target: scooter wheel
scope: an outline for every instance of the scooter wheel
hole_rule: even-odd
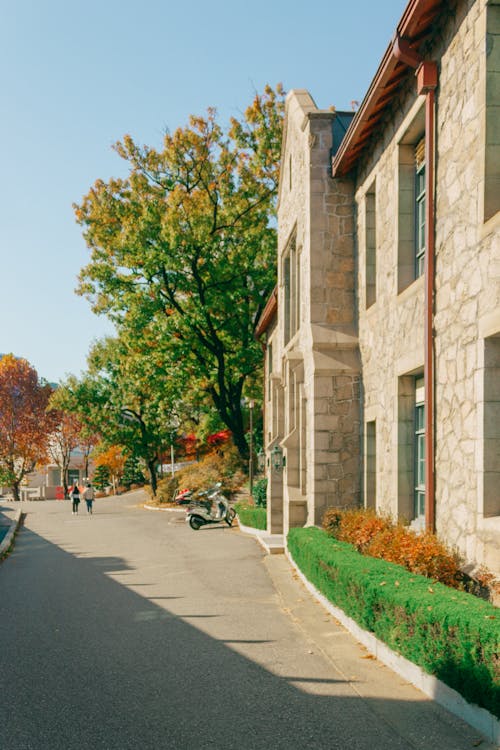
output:
[[[203,522],[199,517],[195,516],[191,516],[189,519],[189,523],[190,527],[194,530],[199,530],[203,524]]]
[[[228,511],[225,518],[226,522],[231,527],[234,520],[236,515],[235,511],[231,507]]]

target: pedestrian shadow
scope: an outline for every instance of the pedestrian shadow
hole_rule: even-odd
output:
[[[118,557],[76,557],[26,528],[0,578],[0,643],[10,645],[0,650],[0,674],[7,676],[1,698],[3,716],[8,718],[8,750],[82,750],[162,750],[306,750],[430,750],[469,750],[478,734],[427,700],[412,701],[359,696],[350,677],[335,672],[322,657],[304,650],[304,639],[289,625],[291,642],[281,645],[294,659],[294,675],[281,674],[274,639],[239,639],[240,633],[220,641],[185,620],[219,616],[200,613],[180,616],[113,579],[108,573],[131,569],[126,561]],[[241,644],[269,645],[258,662],[235,650]],[[30,545],[37,550],[36,556],[30,554]]]

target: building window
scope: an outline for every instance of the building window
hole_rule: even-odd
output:
[[[414,445],[415,466],[414,499],[414,518],[425,518],[425,428],[424,381],[422,377],[415,381],[415,422]]]
[[[376,199],[375,184],[373,184],[366,194],[365,199],[365,260],[366,308],[370,307],[376,300]]]
[[[288,414],[287,412],[288,420],[288,433],[290,433],[296,428],[296,376],[295,371],[289,368],[288,379]]]
[[[283,260],[283,273],[284,295],[284,344],[286,345],[290,339],[291,334],[290,315],[291,282],[290,275],[290,257],[286,256]]]
[[[300,326],[300,253],[297,252],[295,235],[291,240],[287,248],[283,261],[284,312],[284,342],[285,346],[295,334]]]
[[[403,375],[398,378],[398,409],[397,422],[398,426],[397,445],[398,507],[398,517],[408,522],[414,517],[415,487],[414,454],[415,430],[415,377],[411,375]]]
[[[414,211],[415,223],[415,279],[423,275],[425,262],[426,224],[426,219],[425,158],[425,140],[421,140],[415,150],[415,207]]]
[[[365,506],[372,509],[376,509],[376,421],[374,420],[366,423],[366,437],[365,460]]]
[[[500,334],[486,338],[484,342],[484,378],[483,433],[483,512],[485,517],[500,516]]]
[[[300,401],[300,465],[299,469],[300,483],[302,494],[306,495],[307,483],[307,405],[307,401],[303,393],[303,386],[300,391],[302,391]]]
[[[68,469],[67,476],[67,480],[69,485],[80,481],[80,473],[78,469]]]
[[[268,394],[268,400],[271,401],[272,391],[272,378],[273,356],[273,351],[272,342],[269,342],[267,348],[267,372]]]
[[[397,286],[399,294],[423,274],[425,259],[425,224],[426,206],[425,183],[425,108],[421,107],[398,142],[398,212],[397,217],[398,271]]]
[[[500,209],[500,164],[498,156],[500,144],[500,133],[498,125],[500,118],[500,105],[498,93],[500,89],[500,5],[488,2],[486,10],[487,31],[486,36],[486,60],[485,123],[485,155],[484,166],[485,170],[484,189],[484,222],[489,221]]]

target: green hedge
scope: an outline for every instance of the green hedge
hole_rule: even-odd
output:
[[[322,594],[365,629],[373,633],[391,648],[456,690],[468,701],[484,708],[500,719],[500,611],[488,602],[407,571],[401,566],[379,559],[362,556],[349,544],[333,540],[321,528],[292,528],[288,535],[288,548],[298,567]]]
[[[242,524],[247,526],[262,530],[266,530],[267,526],[267,512],[265,508],[249,505],[242,503],[236,503],[234,508]]]
[[[252,496],[254,500],[256,506],[261,507],[266,507],[267,503],[267,485],[268,483],[267,478],[264,477],[255,481],[252,492]]]

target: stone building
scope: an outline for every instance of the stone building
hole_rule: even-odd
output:
[[[500,571],[500,0],[410,0],[358,112],[319,111],[307,91],[294,90],[287,96],[278,213],[278,286],[259,324],[259,335],[266,334],[265,447],[268,460],[268,531],[285,534],[291,526],[319,523],[326,507],[363,504],[412,523],[412,527],[433,529],[468,560]]]

